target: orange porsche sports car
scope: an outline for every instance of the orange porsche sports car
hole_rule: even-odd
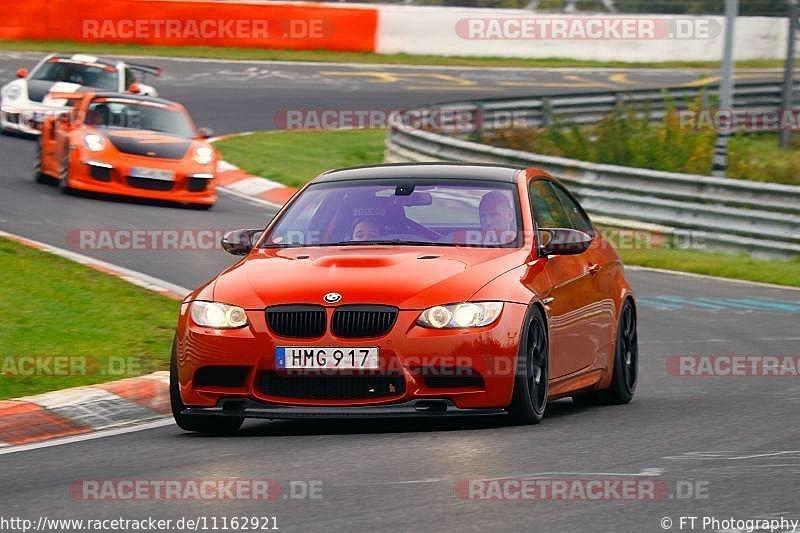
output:
[[[73,103],[71,113],[45,119],[34,163],[34,173],[37,180],[56,179],[64,192],[72,189],[177,202],[209,208],[216,202],[215,176],[218,157],[216,151],[206,140],[211,134],[209,130],[196,128],[187,111],[180,104],[152,97],[125,94],[84,92],[80,93],[53,93],[52,98],[69,100]]]
[[[325,172],[307,185],[282,209],[266,229],[239,230],[225,235],[222,247],[245,258],[190,294],[182,303],[171,363],[171,401],[175,420],[183,429],[207,432],[234,432],[247,417],[272,419],[322,417],[469,415],[506,413],[523,423],[539,423],[550,399],[569,396],[588,402],[625,403],[631,401],[637,382],[638,357],[635,301],[617,253],[606,243],[573,196],[559,182],[540,170],[478,165],[418,164],[373,166]]]

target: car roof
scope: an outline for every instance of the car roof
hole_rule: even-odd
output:
[[[51,60],[55,59],[72,61],[77,63],[92,64],[100,64],[115,67],[119,61],[114,61],[97,57],[95,56],[84,54],[55,54],[48,57],[47,60]]]
[[[150,96],[140,95],[107,91],[103,91],[101,92],[95,92],[95,98],[116,98],[135,101],[158,104],[166,106],[179,106],[178,103],[164,99]],[[94,92],[89,90],[86,92]]]
[[[340,181],[392,179],[402,178],[415,179],[435,178],[440,179],[497,181],[515,183],[521,167],[486,164],[441,163],[395,163],[364,166],[326,171],[311,182],[315,183]]]

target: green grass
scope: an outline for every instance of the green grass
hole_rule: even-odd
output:
[[[226,47],[174,46],[154,46],[127,44],[100,44],[69,41],[22,41],[0,41],[0,50],[79,53],[181,57],[233,60],[273,60],[307,62],[332,62],[447,66],[510,67],[546,68],[551,67],[646,68],[719,68],[719,61],[685,61],[673,60],[661,62],[635,62],[578,60],[566,58],[548,58],[538,59],[392,54],[384,54],[314,50],[309,51]],[[782,60],[749,60],[737,62],[737,68],[774,68],[783,67]]]
[[[299,187],[322,172],[329,169],[379,163],[383,162],[383,153],[385,132],[381,130],[322,130],[309,132],[292,131],[266,132],[219,141],[216,145],[225,160],[255,175],[261,176],[294,187]]]
[[[3,281],[0,285],[0,369],[0,399],[10,398],[76,386],[98,383],[167,369],[171,342],[177,317],[178,303],[116,278],[59,257],[0,238],[0,269],[3,273]],[[88,358],[77,367],[79,375],[65,375],[77,372],[56,371],[56,375],[21,376],[14,371],[27,368],[19,363],[41,357],[73,357],[73,362]]]
[[[618,250],[625,264],[702,274],[734,279],[762,282],[789,286],[800,287],[800,257],[790,260],[771,260],[759,259],[744,255],[736,255],[692,250],[670,249],[655,249],[651,250]]]

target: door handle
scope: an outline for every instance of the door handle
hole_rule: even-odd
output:
[[[597,264],[590,264],[588,268],[588,272],[593,275],[597,274],[601,269],[601,265]]]

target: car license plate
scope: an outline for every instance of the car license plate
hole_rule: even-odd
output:
[[[174,172],[166,170],[144,168],[138,167],[133,167],[130,172],[131,177],[168,181],[174,181],[175,177]]]
[[[330,347],[276,347],[276,368],[283,369],[379,369],[379,350],[375,347],[343,348]]]

